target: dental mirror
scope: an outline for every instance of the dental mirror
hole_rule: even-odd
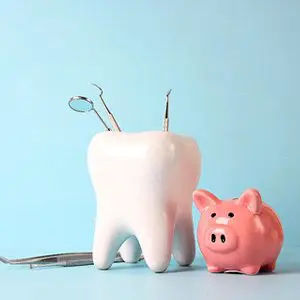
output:
[[[94,111],[102,123],[108,131],[112,131],[111,130],[104,121],[97,111],[95,110],[93,101],[83,96],[74,96],[72,97],[71,97],[68,103],[69,107],[73,110],[77,112],[81,112],[85,113],[87,112]]]

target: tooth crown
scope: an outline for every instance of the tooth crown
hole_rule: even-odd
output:
[[[172,253],[179,265],[188,265],[193,262],[195,254],[195,245],[192,216],[192,194],[198,183],[201,173],[201,155],[197,143],[192,138],[168,132],[151,131],[137,133],[115,132],[107,132],[96,134],[89,145],[88,152],[88,166],[97,201],[97,210],[93,251],[94,265],[101,270],[110,268],[119,249],[123,259],[128,262],[137,262],[142,252],[148,266],[155,272],[162,272],[167,269]]]

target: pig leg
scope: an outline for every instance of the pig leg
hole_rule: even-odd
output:
[[[120,249],[120,253],[123,260],[128,263],[136,263],[140,258],[142,250],[136,237],[134,236],[132,236],[124,242]]]
[[[188,215],[189,216],[179,218],[175,226],[174,240],[173,249],[173,255],[175,259],[180,266],[189,266],[193,261],[195,257],[195,242],[193,225],[192,216]]]
[[[255,266],[248,266],[241,268],[241,270],[240,271],[245,274],[248,275],[256,275],[260,270],[260,266],[257,266],[253,265]]]
[[[209,272],[214,273],[219,273],[224,272],[224,269],[214,266],[210,265],[207,265],[207,268]]]
[[[261,270],[265,272],[270,272],[274,271],[274,270],[276,266],[276,261],[273,262],[265,265],[263,266],[262,266]]]

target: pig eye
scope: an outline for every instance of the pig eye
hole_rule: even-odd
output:
[[[212,213],[211,216],[213,219],[216,215],[216,213]]]
[[[234,217],[234,213],[230,212],[229,211],[228,215],[231,219],[232,218]]]

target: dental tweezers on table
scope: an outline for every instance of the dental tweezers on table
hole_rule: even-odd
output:
[[[64,266],[62,267],[80,266],[93,265],[92,252],[78,252],[74,253],[61,253],[32,257],[16,259],[8,259],[4,257],[0,257],[0,261],[6,264],[17,265],[29,265],[31,268],[47,266]],[[121,263],[125,261],[121,257],[120,253],[118,253],[113,263]],[[141,256],[140,260],[143,260],[143,257]]]

